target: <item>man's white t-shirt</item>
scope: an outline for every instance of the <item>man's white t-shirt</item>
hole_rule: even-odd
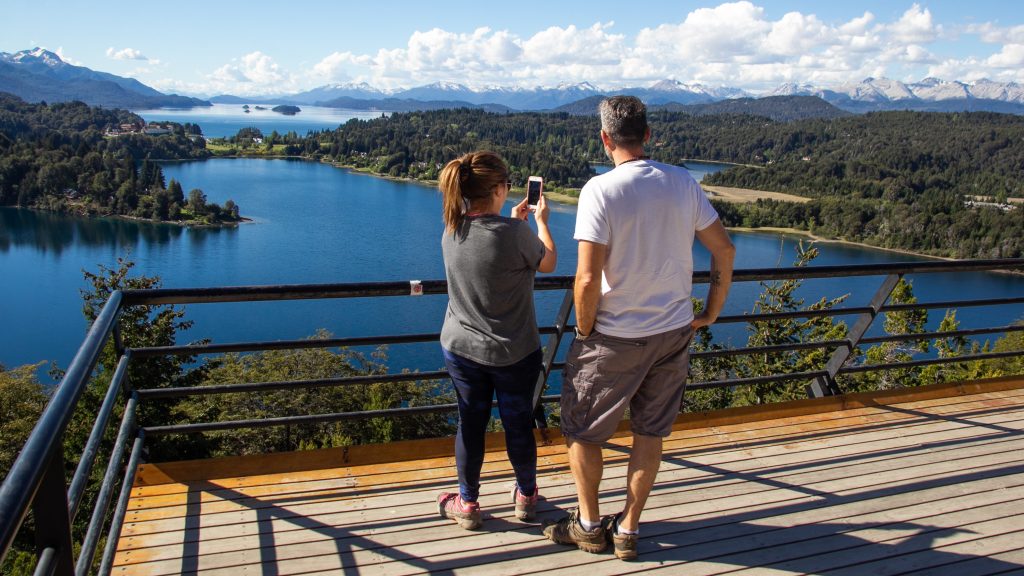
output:
[[[595,326],[596,330],[607,335],[630,338],[640,338],[673,330],[690,324],[694,317],[691,300],[693,264],[692,250],[695,233],[713,224],[719,218],[700,186],[684,168],[647,160],[625,162],[609,172],[592,178],[581,191],[574,237],[577,241],[589,241],[606,246],[606,256]]]

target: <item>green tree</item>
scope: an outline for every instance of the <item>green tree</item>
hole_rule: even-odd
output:
[[[928,340],[884,342],[868,349],[865,353],[865,364],[885,365],[913,360],[915,354],[928,352],[930,348]],[[882,390],[921,385],[921,368],[900,368],[883,370],[865,375],[861,380],[860,388],[865,386],[869,389]],[[910,309],[884,313],[884,329],[888,335],[911,335],[925,333],[928,319],[927,309]],[[913,304],[918,301],[913,294],[912,283],[901,278],[890,295],[889,302],[893,304]]]
[[[829,317],[782,318],[753,322],[748,325],[747,347],[756,347],[840,339],[845,337],[847,330],[846,324]],[[828,361],[829,354],[827,349],[808,349],[746,356],[735,364],[736,377],[753,377],[809,371],[819,369]],[[802,280],[785,280],[770,283],[762,282],[763,290],[754,306],[753,313],[758,314],[832,309],[847,299],[848,295],[830,299],[823,298],[809,305],[795,294],[802,284]],[[746,386],[736,391],[736,404],[751,405],[803,398],[806,394],[801,383],[784,382]],[[818,249],[812,246],[806,248],[802,242],[797,247],[797,258],[793,265],[804,267],[819,255]]]
[[[175,410],[185,421],[232,420],[387,409],[403,406],[434,404],[453,401],[451,393],[442,393],[437,382],[413,382],[409,383],[377,383],[361,385],[194,397],[181,402]],[[422,415],[393,418],[376,418],[360,422],[347,421],[234,431],[209,435],[206,448],[211,456],[273,452],[372,443],[384,443],[401,439],[450,435],[454,431],[450,415]],[[227,384],[268,381],[290,381],[386,374],[386,355],[383,347],[369,355],[346,348],[336,350],[314,348],[283,351],[267,351],[250,354],[230,354],[208,360],[204,370],[203,385]],[[312,338],[325,339],[331,335],[322,329]]]
[[[5,477],[50,398],[43,384],[38,381],[36,374],[42,363],[34,365],[26,365],[8,370],[0,364],[0,477]]]
[[[178,336],[192,327],[192,321],[186,320],[184,308],[167,305],[125,307],[119,316],[119,326],[123,345],[127,348],[170,346],[178,343]],[[90,323],[95,320],[114,290],[160,288],[160,277],[131,274],[136,263],[119,257],[115,267],[99,266],[99,272],[84,271],[84,276],[91,289],[81,291],[83,299],[83,313]],[[195,385],[202,378],[202,370],[184,370],[195,361],[195,356],[157,356],[132,359],[128,375],[129,385],[136,388],[160,388]],[[101,354],[96,373],[82,401],[74,425],[80,427],[80,431],[69,435],[68,452],[76,457],[84,445],[77,445],[87,434],[118,361],[118,355],[113,341],[108,341]],[[173,406],[158,401],[141,404],[138,420],[143,425],[171,422]]]
[[[192,189],[189,194],[188,206],[194,217],[199,217],[206,213],[207,209],[207,199],[205,194],[199,189]]]

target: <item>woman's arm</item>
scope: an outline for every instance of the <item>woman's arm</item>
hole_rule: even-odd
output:
[[[538,236],[545,248],[545,253],[538,267],[538,271],[546,273],[553,272],[557,264],[557,251],[548,226],[548,219],[549,213],[545,198],[541,195],[534,213],[538,229]]]

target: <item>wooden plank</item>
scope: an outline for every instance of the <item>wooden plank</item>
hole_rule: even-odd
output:
[[[1001,479],[991,479],[974,487],[977,494],[965,494],[957,487],[946,486],[912,495],[901,495],[884,501],[876,499],[861,503],[853,502],[810,511],[746,521],[742,523],[730,523],[727,529],[711,537],[711,541],[748,536],[756,532],[777,530],[809,523],[808,517],[817,514],[815,521],[820,522],[823,514],[830,520],[878,514],[889,517],[897,509],[905,517],[920,516],[922,511],[932,515],[941,512],[979,506],[1007,502],[1006,482]],[[415,529],[373,536],[374,547],[398,547],[431,542],[427,532]],[[275,533],[273,539],[278,558],[285,558],[289,553],[281,553],[282,549],[311,542],[330,539],[329,535],[304,531],[296,533]],[[236,553],[254,541],[249,537],[243,540],[227,539],[203,544],[196,552],[204,554]],[[135,555],[136,562],[178,558],[167,553],[180,552],[180,548],[166,547],[161,552],[146,556]],[[644,532],[656,538],[670,532],[666,527],[676,523],[654,524],[656,530]],[[499,525],[499,530],[506,529],[534,531],[508,521],[508,526]],[[433,534],[439,534],[443,542],[451,546],[447,531],[434,529]],[[1015,488],[1024,495],[1024,473]],[[462,532],[455,541],[469,534]],[[660,512],[669,508],[654,508]],[[702,533],[705,541],[710,540]],[[490,525],[488,531],[494,531]]]
[[[1006,551],[995,553],[989,552],[984,556],[975,556],[959,562],[929,568],[927,572],[930,576],[963,576],[968,574],[973,575],[1016,574],[1024,573],[1024,547],[1017,547]],[[1018,539],[1017,545],[1021,544],[1022,539]]]
[[[927,534],[930,538],[912,538],[883,547],[873,546],[863,550],[852,551],[841,558],[851,562],[840,568],[829,569],[829,573],[839,576],[846,574],[853,575],[869,573],[882,575],[908,573],[916,573],[933,566],[948,564],[1017,548],[1024,539],[1024,531],[1017,522],[1011,522],[1003,518],[961,525]],[[1021,568],[1011,564],[999,563],[1002,571]],[[835,559],[830,557],[821,559],[824,566],[828,566],[825,562]]]
[[[213,461],[201,460],[142,465],[137,473],[136,485],[145,485],[182,482],[192,480],[235,477],[261,474],[336,467],[340,464],[371,464],[452,455],[452,439],[446,438],[397,442],[380,445],[366,445],[320,450],[222,458]],[[898,390],[863,392],[843,396],[801,400],[767,405],[724,409],[709,412],[681,414],[673,429],[678,430],[747,423],[810,414],[947,397],[1018,389],[1024,387],[1024,378],[1010,377],[967,383],[938,384]],[[487,443],[492,451],[502,449],[502,434],[487,435]],[[550,432],[551,443],[557,444],[562,441],[559,430],[553,428]],[[620,434],[628,430],[628,422],[622,422]]]
[[[847,534],[880,539],[885,527],[927,518],[975,520],[986,528],[985,541],[1001,538],[995,513],[1024,504],[1024,380],[1005,379],[983,392],[978,385],[935,387],[913,401],[883,404],[905,392],[846,400],[863,403],[839,413],[808,412],[802,403],[774,421],[728,422],[702,430],[681,427],[666,444],[666,461],[645,513],[643,545],[662,543],[649,553],[654,558],[672,559],[681,553],[671,540],[690,547],[703,537],[714,537],[704,548],[718,546],[719,555],[757,554],[775,570],[786,570],[787,552],[815,542],[848,542]],[[455,485],[451,458],[431,455],[432,468],[415,461],[363,464],[224,479],[140,487],[131,505],[135,520],[125,527],[115,563],[122,574],[271,570],[310,573],[356,567],[376,573],[414,573],[429,570],[511,573],[525,566],[545,571],[573,566],[565,557],[584,557],[587,570],[602,573],[601,562],[620,570],[625,564],[546,543],[537,528],[513,521],[506,491],[511,472],[502,452],[490,452],[487,465],[494,478],[484,483],[481,501],[489,512],[483,533],[469,533],[436,516],[432,501],[440,484]],[[574,486],[566,468],[564,446],[543,446],[542,482],[545,514],[575,502]],[[622,504],[625,477],[625,449],[631,442],[628,433],[615,439],[605,451],[610,459],[601,503],[607,510]],[[992,554],[1012,554],[1015,548],[966,540],[942,540],[953,546],[984,546]],[[706,561],[708,569],[733,570],[741,566]],[[852,527],[842,532],[808,532],[832,525]],[[729,542],[748,546],[728,552]],[[978,561],[960,553],[956,562]],[[311,461],[297,456],[288,466]],[[704,561],[685,563],[687,572]],[[921,555],[912,550],[896,556]],[[652,559],[639,563],[653,569]],[[761,543],[751,551],[749,540]]]
[[[832,550],[849,551],[852,555],[855,549],[913,537],[922,530],[913,522],[926,522],[969,527],[971,518],[984,517],[985,512],[997,512],[1002,503],[995,501],[986,506],[963,509],[968,503],[960,502],[944,508],[929,510],[921,505],[905,509],[907,519],[893,520],[884,509],[872,513],[852,516],[835,523],[821,522],[757,526],[740,523],[728,525],[729,530],[712,530],[694,529],[647,535],[641,539],[639,562],[629,564],[630,571],[654,568],[676,569],[688,574],[715,574],[725,572],[740,574],[761,574],[772,570],[787,573],[823,573],[830,565],[817,563],[817,557]],[[614,558],[588,558],[567,547],[567,553],[557,555],[563,564],[548,567],[534,560],[529,573],[571,574],[585,569],[589,575],[622,573],[623,564]],[[502,566],[489,566],[485,573],[502,573]]]
[[[284,482],[314,482],[318,479],[346,477],[375,478],[374,484],[387,483],[385,476],[391,472],[437,467],[446,467],[450,469],[455,465],[453,457],[439,460],[425,460],[421,466],[408,462],[400,462],[375,466],[356,466],[307,472],[296,479],[294,474],[284,477],[277,475],[267,475],[237,479],[229,479],[215,483],[199,484],[199,488],[214,488],[219,485],[235,488],[268,485],[278,485]],[[748,435],[758,446],[772,442],[784,442],[793,431],[792,427],[776,429],[770,437],[761,430],[742,430],[742,434]],[[161,485],[154,487],[135,487],[134,494],[139,496],[176,493],[183,494],[190,485]],[[712,445],[701,443],[696,437],[684,437],[680,439],[678,435],[666,443],[666,450],[675,450],[681,443],[687,443],[693,451],[708,451],[714,449]],[[539,458],[542,464],[553,463],[565,463],[564,449],[560,446],[556,447],[549,446],[539,448]],[[715,444],[725,450],[739,448],[736,441],[722,441],[723,437],[733,429],[742,429],[737,426],[709,430],[716,440]],[[834,434],[851,434],[851,430],[863,429],[846,418],[829,421],[829,427],[835,426]],[[911,418],[899,413],[885,413],[882,418],[877,414],[871,420],[863,419],[857,421],[861,424],[879,426],[890,419]],[[485,455],[486,462],[505,462],[504,453],[489,453]],[[625,455],[619,458],[609,457],[609,463],[625,461]],[[630,439],[620,439],[610,444],[627,444]],[[966,409],[980,405],[972,403],[962,407]],[[367,469],[372,469],[375,473],[368,476]],[[814,434],[825,434],[821,429]],[[928,423],[923,420],[918,423]]]
[[[817,453],[827,462],[848,456],[843,447],[834,445],[830,442],[823,445],[814,445],[813,449],[797,450],[795,446],[784,447],[778,456],[767,454],[762,450],[756,457],[749,452],[727,460],[715,458],[725,453],[718,453],[708,457],[695,459],[694,464],[706,466],[728,466],[731,472],[752,472],[757,469],[767,469],[763,459],[769,455],[774,456],[772,465],[808,466],[807,452]],[[906,435],[883,441],[873,439],[857,449],[865,456],[878,459],[885,456],[887,450],[898,450],[906,445],[921,442],[933,443],[947,442],[971,433],[969,428],[957,428],[951,431],[942,429],[949,423],[940,422],[931,424],[936,431],[927,436],[917,436]],[[153,508],[146,505],[151,499],[132,499],[127,520],[137,522],[160,518],[169,518],[187,514],[188,507],[170,501],[158,500]],[[259,499],[238,495],[237,499],[223,500],[211,500],[202,504],[205,513],[246,509],[251,507],[250,503]],[[333,502],[363,497],[365,493],[361,487],[344,487],[340,489],[329,489],[300,493],[310,497],[329,496]],[[423,474],[419,480],[420,485],[430,479],[439,479],[444,483],[450,484],[452,475],[450,470],[443,470],[437,475]],[[624,467],[620,466],[611,471],[611,478],[624,473]],[[665,458],[671,463],[675,457],[670,453]],[[507,463],[502,463],[501,467],[507,467]]]
[[[808,474],[814,471],[809,470],[807,471],[802,471],[789,475],[787,481],[798,484],[814,478]],[[927,455],[917,455],[918,462],[929,463],[931,456]],[[692,479],[694,478],[692,469],[679,469],[683,475],[688,475]],[[672,481],[674,478],[663,473],[660,477],[662,483]],[[571,494],[571,479],[567,476],[563,476],[563,484],[570,487],[569,491]],[[700,472],[703,475],[718,480],[718,475],[714,473]],[[743,479],[736,480],[734,478],[733,483],[743,482]],[[546,489],[544,494],[553,495],[550,491]],[[125,532],[130,533],[131,529]],[[707,488],[704,486],[696,486],[701,487]],[[849,474],[854,476],[857,474]]]
[[[272,478],[268,482],[251,488],[233,489],[226,485],[222,491],[216,483],[206,483],[200,488],[203,502],[221,499],[216,493],[232,494],[236,497],[245,496],[257,497],[286,492],[289,485],[303,486],[310,492],[344,486],[354,486],[363,479],[356,480],[350,471],[344,479],[310,480],[293,476]],[[393,476],[383,473],[375,475],[371,485],[407,482],[429,478],[442,479],[451,476],[451,468],[423,470],[419,476],[402,473]],[[128,506],[130,510],[146,507],[171,506],[185,502],[186,494],[173,494],[163,498],[155,497],[133,498]],[[874,432],[866,437],[852,434],[820,440],[822,447],[835,447],[837,443],[857,440],[876,450],[875,438],[886,432]],[[1001,413],[997,418],[975,419],[974,424],[983,423],[1018,429],[1024,427],[1024,423],[1004,420]],[[486,473],[512,472],[504,457],[496,458],[487,464]],[[555,453],[540,460],[540,466],[565,464],[564,449],[561,454]],[[945,425],[942,421],[926,421],[915,425],[917,434],[924,434],[937,427]],[[665,452],[671,452],[681,445],[678,441],[671,439],[665,443]],[[792,445],[788,443],[772,444],[770,448],[792,452]],[[733,445],[731,435],[723,433],[720,437],[725,445]],[[624,454],[616,458],[610,458],[610,465],[624,462]]]
[[[722,506],[718,505],[713,502],[709,504],[698,500],[696,504],[705,505],[706,510],[695,510],[698,511],[705,511],[710,516],[721,516],[731,510],[725,509],[723,511]],[[409,516],[410,522],[414,522],[418,519],[422,522],[425,513],[419,513],[418,516],[415,509],[413,512]],[[759,502],[763,503],[765,499],[759,497],[755,496],[749,498],[751,502]],[[652,503],[656,506],[656,496],[652,499]],[[362,526],[367,527],[366,523],[361,523]],[[441,521],[442,525],[447,523]],[[674,501],[672,505],[676,505]]]

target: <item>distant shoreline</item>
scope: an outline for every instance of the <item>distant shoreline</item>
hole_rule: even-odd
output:
[[[904,249],[882,247],[860,242],[819,236],[807,231],[794,228],[774,227],[729,227],[729,231],[763,233],[773,233],[783,235],[803,236],[814,242],[824,242],[878,250],[929,259],[950,261],[957,259],[920,253]],[[730,195],[721,194],[715,198],[728,202],[751,202],[759,198],[768,198],[783,201],[808,202],[812,199],[782,193],[725,187],[706,186],[714,195],[716,190],[728,190]],[[436,187],[437,181],[377,174],[364,168],[326,160],[319,160],[318,162],[355,173],[397,182],[407,182]],[[568,205],[578,205],[579,197],[554,191],[544,191],[546,198],[555,202]],[[220,158],[269,158],[266,156],[220,156]],[[285,156],[276,158],[290,158],[313,161],[299,156]],[[693,161],[707,162],[702,160],[689,159]]]
[[[811,232],[794,228],[778,227],[728,227],[729,231],[760,233],[772,233],[781,235],[798,236],[806,237],[814,243],[819,242],[853,246],[860,248],[865,248],[918,257],[937,260],[952,261],[958,259],[920,253],[904,249],[882,247],[860,242],[818,236]]]

